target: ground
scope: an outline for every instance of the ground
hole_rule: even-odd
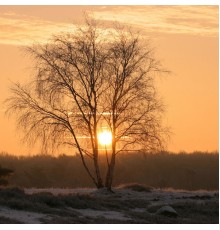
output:
[[[125,186],[113,189],[112,193],[105,190],[87,189],[24,189],[14,188],[0,189],[0,223],[7,223],[11,224],[16,223],[38,224],[42,223],[55,224],[71,224],[80,223],[84,224],[101,223],[122,223],[163,224],[167,223],[171,224],[175,223],[182,224],[194,223],[201,224],[206,223],[210,224],[219,223],[219,191],[188,191],[167,189],[165,190],[149,188],[138,186]]]

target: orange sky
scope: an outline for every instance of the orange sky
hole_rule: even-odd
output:
[[[0,6],[0,103],[0,151],[5,151],[14,154],[32,154],[38,150],[26,147],[19,142],[20,133],[16,130],[14,117],[9,120],[4,115],[4,110],[2,102],[8,96],[10,81],[23,82],[31,76],[31,64],[29,58],[25,56],[20,47],[35,42],[45,42],[53,34],[73,30],[76,23],[82,23],[84,11],[105,22],[119,21],[138,29],[146,38],[151,40],[152,45],[156,48],[156,55],[162,62],[164,66],[173,72],[171,76],[158,79],[158,90],[168,108],[164,120],[172,129],[173,134],[167,150],[178,152],[183,151],[213,151],[218,150],[218,75],[218,49],[218,6]]]

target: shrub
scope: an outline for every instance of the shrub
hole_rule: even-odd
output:
[[[10,187],[12,188],[8,188],[0,189],[0,197],[6,199],[14,198],[18,198],[20,199],[24,197],[25,197],[25,195],[24,190],[21,189],[17,187]]]
[[[142,184],[132,183],[128,184],[126,184],[118,186],[118,188],[123,189],[129,189],[133,191],[140,192],[152,192],[152,187],[147,186]]]
[[[9,180],[5,179],[13,173],[13,170],[6,168],[2,168],[0,164],[0,186],[4,186],[8,185],[8,181]]]

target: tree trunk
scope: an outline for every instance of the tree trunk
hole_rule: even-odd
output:
[[[106,177],[105,186],[107,189],[111,191],[112,187],[113,178],[115,165],[115,155],[112,155],[111,161],[108,169]]]
[[[100,189],[98,188],[103,188],[104,187],[103,184],[102,179],[100,175],[100,171],[98,166],[98,162],[97,159],[94,159],[95,171],[96,171],[97,181],[97,188]]]
[[[101,188],[105,187],[103,185],[102,179],[100,173],[98,161],[98,150],[96,149],[94,153],[94,164],[97,181],[97,184],[96,185],[98,189]]]

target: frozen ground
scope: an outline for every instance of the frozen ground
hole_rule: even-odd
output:
[[[187,191],[167,189],[167,190],[154,189],[142,191],[134,191],[134,189],[118,188],[113,190],[113,193],[108,192],[104,189],[101,190],[91,189],[29,189],[21,190],[16,188],[12,189],[0,190],[0,223],[67,223],[71,224],[78,223],[158,223],[219,223],[219,195],[218,191]]]
[[[39,224],[41,223],[40,219],[47,217],[44,214],[32,212],[24,211],[20,210],[16,210],[0,206],[0,217],[12,219],[19,222],[27,224]]]

